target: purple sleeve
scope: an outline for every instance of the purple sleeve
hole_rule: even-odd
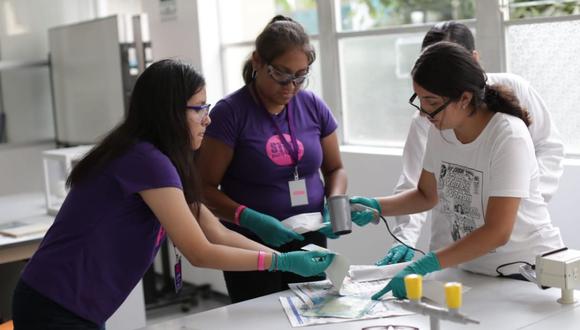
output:
[[[235,147],[237,139],[236,113],[230,103],[224,100],[220,100],[212,110],[210,115],[211,123],[207,128],[205,134],[222,142],[233,148]]]
[[[129,195],[150,189],[166,187],[175,187],[183,190],[181,180],[176,169],[167,156],[151,145],[138,144],[126,154],[120,158],[115,167],[113,175],[125,195]]]
[[[321,130],[321,138],[324,138],[333,133],[337,128],[337,123],[330,109],[325,102],[313,93],[312,92],[312,96],[314,103],[319,119]]]

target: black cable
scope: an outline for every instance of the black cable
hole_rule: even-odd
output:
[[[520,263],[525,264],[529,266],[533,269],[535,269],[535,265],[530,264],[529,262],[523,261],[514,261],[516,262],[512,262],[500,265],[496,268],[496,271],[500,277],[506,277],[506,275],[505,275],[499,271],[499,269],[504,267]]]
[[[380,216],[380,217],[383,221],[384,222],[389,233],[397,242],[414,251],[421,253],[423,255],[427,255],[422,250],[412,247],[408,245],[403,242],[393,234],[389,227],[388,223],[385,218],[381,215]]]

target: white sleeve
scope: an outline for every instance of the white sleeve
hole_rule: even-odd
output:
[[[532,124],[528,127],[534,144],[535,153],[539,169],[540,179],[539,189],[544,200],[547,204],[557,191],[560,178],[563,172],[564,146],[559,133],[553,122],[545,103],[541,97],[528,82],[526,91],[522,91],[521,104],[530,112]]]
[[[525,137],[517,136],[509,136],[504,138],[498,139],[499,143],[494,149],[490,158],[491,163],[489,176],[490,180],[489,187],[489,197],[514,197],[527,198],[530,194],[530,187],[531,177],[535,159],[533,147],[529,141]]]
[[[406,141],[404,146],[402,158],[402,172],[398,182],[394,190],[394,194],[416,187],[422,171],[422,167],[428,133],[430,125],[428,121],[416,114],[413,118]],[[397,226],[393,229],[393,234],[408,245],[415,247],[421,232],[421,229],[427,218],[427,212],[408,215],[403,215],[395,217]]]

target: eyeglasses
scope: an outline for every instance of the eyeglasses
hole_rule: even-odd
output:
[[[362,328],[361,330],[419,330],[419,328],[417,327],[402,325],[380,325],[376,326],[370,326]]]
[[[304,75],[297,75],[283,72],[277,69],[268,63],[267,68],[268,75],[275,81],[279,84],[284,86],[290,84],[291,82],[296,86],[301,86],[308,78],[311,72],[307,71]]]
[[[445,103],[433,111],[429,112],[423,109],[420,105],[420,102],[418,105],[414,103],[417,99],[417,95],[418,94],[414,93],[409,100],[409,104],[410,104],[415,108],[422,113],[426,114],[428,116],[433,119],[436,115],[445,109],[452,101],[452,99],[447,100]]]
[[[208,116],[210,111],[211,104],[204,104],[202,105],[195,105],[191,106],[187,105],[186,109],[195,111],[197,117],[197,121],[199,122],[203,122]]]

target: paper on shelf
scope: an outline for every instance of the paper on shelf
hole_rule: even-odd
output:
[[[301,248],[304,250],[309,251],[321,251],[330,252],[335,254],[333,261],[329,267],[327,268],[325,272],[336,290],[338,291],[342,286],[343,281],[347,274],[350,264],[349,260],[344,256],[332,251],[314,244],[309,244]]]
[[[288,228],[300,234],[318,230],[324,227],[322,214],[319,212],[315,212],[313,213],[304,213],[293,216],[281,221],[282,224]]]
[[[50,227],[52,223],[38,223],[24,224],[17,226],[5,228],[0,228],[0,235],[2,235],[16,238],[22,236],[46,232]]]

